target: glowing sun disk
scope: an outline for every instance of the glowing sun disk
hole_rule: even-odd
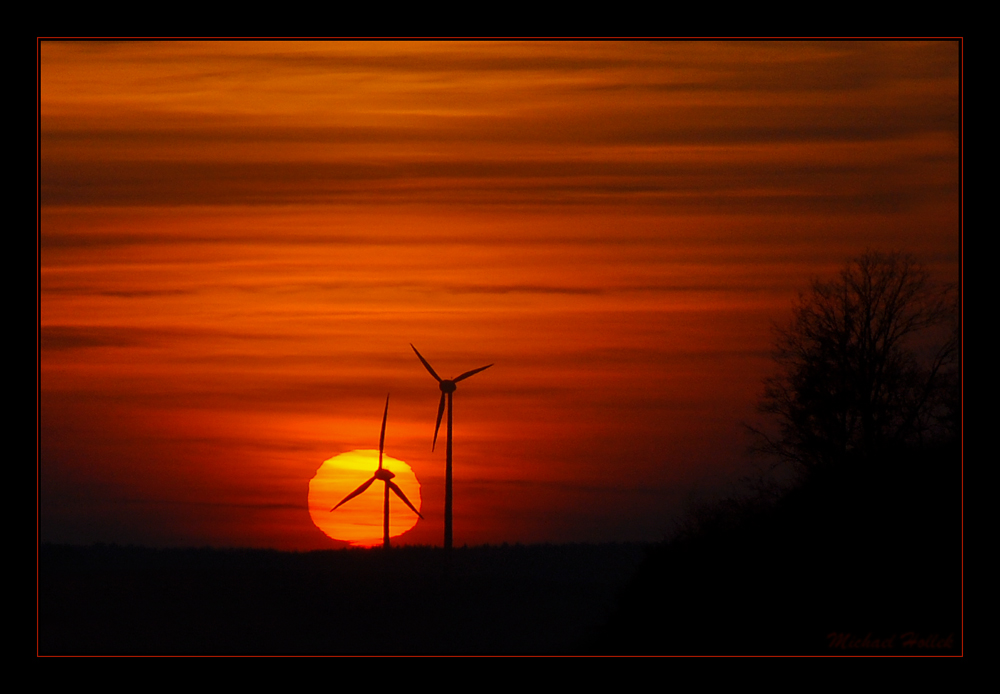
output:
[[[378,482],[331,513],[331,509],[347,495],[371,478],[378,466],[378,450],[353,450],[324,461],[310,482],[308,498],[309,510],[313,523],[329,537],[365,547],[376,546],[382,544],[383,520],[383,485]],[[383,466],[395,474],[394,481],[416,508],[421,508],[420,486],[410,466],[403,461],[383,455]],[[396,537],[413,528],[419,519],[396,495],[390,493],[390,537]]]

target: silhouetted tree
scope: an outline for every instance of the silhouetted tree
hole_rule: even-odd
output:
[[[776,341],[773,357],[778,367],[777,374],[767,379],[758,410],[777,419],[777,434],[769,434],[755,427],[756,449],[810,469],[841,461],[850,456],[871,457],[898,446],[953,435],[960,405],[957,371],[959,351],[958,306],[954,287],[943,287],[932,282],[926,270],[907,254],[868,252],[850,262],[837,279],[829,282],[814,281],[810,291],[800,296],[788,326],[776,326]]]

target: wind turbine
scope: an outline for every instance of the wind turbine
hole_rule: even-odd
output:
[[[383,547],[387,549],[390,547],[389,525],[389,493],[390,489],[412,510],[422,519],[424,518],[407,498],[398,485],[391,481],[395,476],[392,472],[384,468],[382,463],[389,396],[387,395],[381,430],[379,449],[379,461],[378,468],[372,477],[348,495],[333,508],[331,512],[348,501],[364,492],[377,480],[381,480],[385,483],[384,488],[384,511],[383,534]]]
[[[411,343],[411,347],[430,374],[438,381],[441,394],[432,448],[432,452],[436,445],[436,441],[447,399],[447,409],[446,474],[444,536],[444,546],[446,550],[450,550],[452,546],[452,424],[452,398],[457,383],[492,366],[492,364],[466,372],[453,379],[447,380],[441,378]]]

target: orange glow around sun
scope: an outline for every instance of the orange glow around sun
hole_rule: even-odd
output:
[[[329,537],[363,547],[379,546],[383,540],[384,483],[377,480],[363,493],[331,512],[332,508],[371,477],[378,467],[378,450],[353,450],[326,460],[320,467],[310,482],[308,499],[310,516],[314,524]],[[416,508],[421,509],[420,485],[410,466],[403,461],[383,455],[383,467],[396,474],[393,480]],[[390,537],[396,537],[412,529],[420,519],[390,490]]]

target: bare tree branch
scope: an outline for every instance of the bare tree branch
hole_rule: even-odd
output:
[[[935,286],[926,270],[907,254],[868,251],[848,264],[835,281],[814,281],[810,291],[799,295],[790,324],[775,327],[775,344],[772,356],[777,366],[776,374],[766,379],[758,410],[775,421],[778,433],[768,436],[761,427],[748,427],[754,438],[753,450],[809,468],[830,464],[851,456],[874,456],[888,446],[915,442],[949,431],[948,421],[959,404],[954,391],[959,353],[955,288]],[[954,325],[950,336],[939,335],[950,323]],[[926,349],[929,339],[940,342],[933,350]]]

